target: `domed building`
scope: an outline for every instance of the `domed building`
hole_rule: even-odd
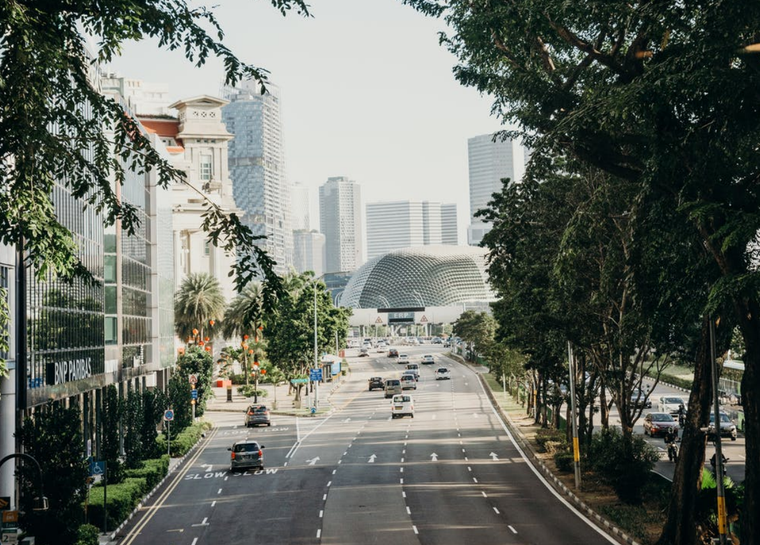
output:
[[[484,307],[496,298],[487,282],[486,265],[486,250],[480,247],[444,245],[430,245],[396,250],[370,260],[353,274],[340,298],[339,305],[356,309],[374,309],[467,306]]]

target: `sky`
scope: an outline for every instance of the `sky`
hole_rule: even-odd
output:
[[[265,0],[214,0],[214,10],[225,33],[224,43],[243,61],[269,70],[271,82],[279,85],[288,180],[309,186],[312,209],[312,228],[318,228],[318,189],[330,176],[346,176],[361,184],[363,203],[396,200],[427,200],[458,203],[460,244],[466,243],[466,228],[469,223],[467,138],[500,130],[499,121],[490,115],[492,101],[472,88],[463,87],[452,76],[456,58],[438,43],[438,32],[444,28],[444,22],[424,16],[397,0],[311,0],[311,19],[291,13],[284,17]],[[145,41],[124,46],[121,57],[108,67],[126,77],[157,83],[168,83],[172,101],[204,94],[218,96],[223,76],[221,64],[213,60],[198,69],[179,52],[161,52],[156,42]]]

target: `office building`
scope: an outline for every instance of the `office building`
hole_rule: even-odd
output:
[[[487,207],[492,198],[492,194],[501,192],[503,179],[508,178],[514,182],[519,182],[524,175],[526,159],[523,147],[516,140],[507,140],[503,141],[498,137],[495,142],[492,134],[485,134],[468,139],[468,153],[470,200],[470,222],[467,235],[469,245],[478,245],[491,226],[475,216],[476,212]]]
[[[456,244],[457,235],[456,205],[425,201],[396,201],[390,202],[369,203],[366,208],[367,218],[367,260],[389,252],[409,247],[447,244]]]
[[[361,192],[359,184],[345,177],[331,177],[320,188],[320,230],[325,236],[325,273],[355,271],[363,262],[363,238],[361,200]]]
[[[251,81],[241,82],[239,87],[226,87],[223,96],[231,102],[222,109],[223,120],[227,128],[235,137],[229,144],[229,165],[236,205],[243,211],[242,222],[252,229],[254,235],[268,237],[260,243],[277,263],[276,272],[283,274],[289,269],[292,259],[291,197],[286,175],[280,107],[280,97],[278,87],[268,83],[268,91],[262,95],[258,83]]]
[[[324,273],[325,236],[315,230],[297,230],[293,232],[294,249],[293,258],[293,266],[298,273],[302,273],[306,271],[313,271],[316,277],[321,277]]]

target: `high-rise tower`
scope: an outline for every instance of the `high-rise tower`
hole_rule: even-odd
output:
[[[331,177],[320,188],[320,230],[325,236],[325,273],[355,271],[363,262],[363,237],[361,203],[361,193],[359,184],[345,177]]]
[[[223,110],[223,118],[228,130],[236,137],[229,143],[229,165],[235,202],[243,211],[242,222],[252,229],[254,235],[263,235],[268,238],[260,243],[277,263],[276,272],[285,273],[292,262],[292,241],[290,192],[285,172],[285,164],[281,122],[279,89],[272,84],[268,84],[268,91],[262,96],[258,82],[246,81],[238,87],[226,87],[223,94],[230,102]]]

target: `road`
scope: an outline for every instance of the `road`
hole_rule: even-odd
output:
[[[402,367],[382,354],[373,353],[371,358],[351,358],[351,376],[330,398],[336,409],[329,417],[298,418],[276,415],[271,428],[242,428],[243,414],[214,413],[216,428],[121,533],[120,545],[184,545],[273,543],[292,544],[452,544],[599,544],[615,542],[590,523],[546,485],[521,454],[488,401],[474,371],[442,356],[441,349],[425,346],[404,349],[416,362],[423,353],[435,353],[436,364],[423,367],[415,398],[415,418],[391,419],[389,402],[380,391],[367,392],[368,377],[400,375]],[[234,440],[253,436],[264,446],[265,470],[232,475],[228,471],[229,447]],[[432,373],[441,362],[452,369],[452,381],[435,381]]]

